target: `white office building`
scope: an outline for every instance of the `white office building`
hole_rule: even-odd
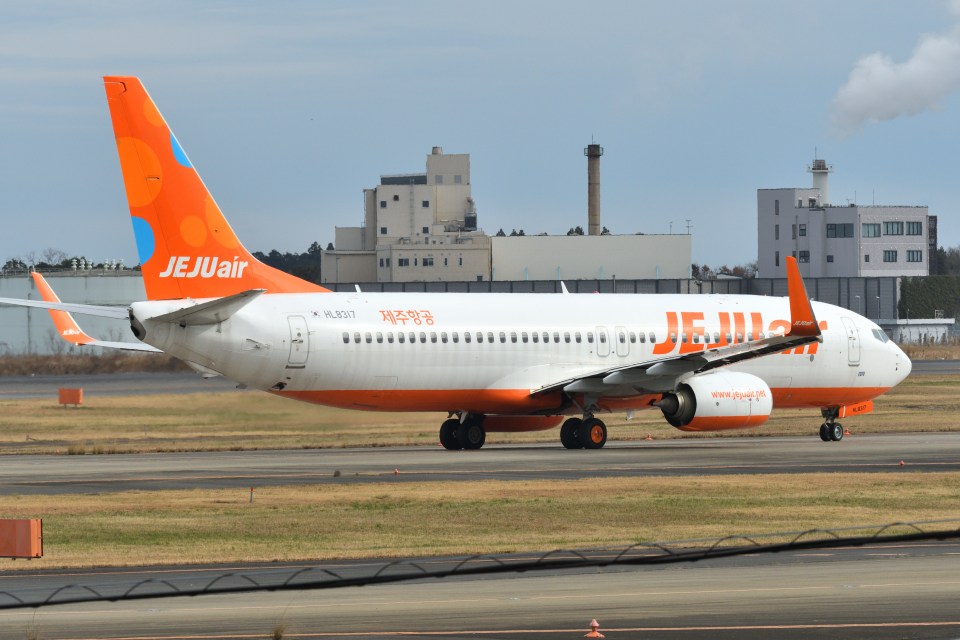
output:
[[[784,258],[791,255],[796,257],[803,277],[848,277],[925,276],[929,274],[930,252],[936,249],[936,216],[930,216],[926,206],[864,206],[854,203],[839,206],[830,204],[827,177],[832,168],[823,160],[815,160],[808,169],[814,176],[814,186],[810,188],[759,189],[757,193],[758,233],[758,277],[765,278],[783,277]]]

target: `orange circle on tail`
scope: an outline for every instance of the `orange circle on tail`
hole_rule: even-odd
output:
[[[154,103],[148,98],[146,98],[143,105],[143,112],[146,119],[149,123],[155,126],[161,127],[165,124],[162,117]]]
[[[139,139],[130,137],[117,138],[118,152],[128,200],[128,204],[132,207],[142,207],[152,202],[160,192],[162,181],[162,170],[160,162],[157,156],[148,144]]]
[[[181,221],[180,228],[181,238],[188,244],[193,247],[199,247],[204,244],[207,238],[207,229],[205,223],[198,216],[188,216]]]

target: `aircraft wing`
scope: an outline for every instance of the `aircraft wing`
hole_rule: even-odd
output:
[[[794,257],[788,256],[786,260],[791,321],[790,331],[783,335],[774,335],[763,339],[719,347],[707,348],[701,352],[666,357],[637,363],[605,368],[549,384],[532,391],[531,395],[536,396],[562,390],[569,393],[603,393],[627,389],[639,392],[656,392],[673,390],[679,378],[686,375],[703,373],[717,368],[787,350],[822,340],[820,331]]]
[[[0,298],[0,304],[44,308],[48,310],[60,337],[69,343],[79,346],[93,346],[134,351],[160,352],[160,350],[141,342],[126,342],[104,341],[93,338],[84,332],[75,321],[70,312],[119,319],[129,319],[129,312],[128,308],[62,303],[58,297],[40,273],[33,271],[32,276],[43,300],[39,301]]]

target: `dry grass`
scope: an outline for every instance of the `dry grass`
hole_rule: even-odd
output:
[[[955,360],[960,359],[960,344],[956,340],[943,344],[910,344],[900,345],[903,350],[911,359],[926,360]]]
[[[613,546],[644,541],[707,538],[734,534],[794,531],[816,527],[856,526],[889,522],[941,519],[960,515],[960,473],[920,474],[904,473],[725,476],[674,478],[607,478],[598,490],[597,479],[569,481],[490,481],[471,484],[468,491],[462,483],[392,483],[267,487],[258,490],[255,503],[249,504],[246,490],[135,492],[96,495],[0,497],[0,511],[8,517],[44,517],[45,558],[30,562],[28,568],[168,563],[313,560],[350,557],[418,556]]]
[[[98,356],[90,353],[47,355],[32,355],[0,356],[0,371],[2,376],[59,375],[76,375],[141,372],[177,372],[190,370],[183,362],[164,354],[111,351]]]
[[[85,398],[85,404],[77,409],[60,407],[53,399],[0,400],[0,451],[7,453],[116,453],[123,452],[284,448],[327,448],[361,446],[437,445],[439,427],[446,414],[413,414],[346,411],[291,401],[257,391],[226,393]],[[853,433],[920,431],[948,431],[960,429],[960,376],[914,376],[877,401],[874,413],[843,421]],[[821,422],[817,409],[801,410],[776,410],[768,423],[758,429],[701,435],[682,433],[667,425],[658,411],[637,412],[635,419],[627,422],[621,413],[605,416],[612,440],[641,440],[649,433],[655,438],[728,437],[813,434]],[[489,443],[557,442],[557,429],[542,432],[489,434]]]

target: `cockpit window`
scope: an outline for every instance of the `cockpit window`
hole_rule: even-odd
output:
[[[889,341],[889,339],[885,332],[880,329],[872,329],[872,332],[875,338],[879,340],[880,342],[885,343]]]

